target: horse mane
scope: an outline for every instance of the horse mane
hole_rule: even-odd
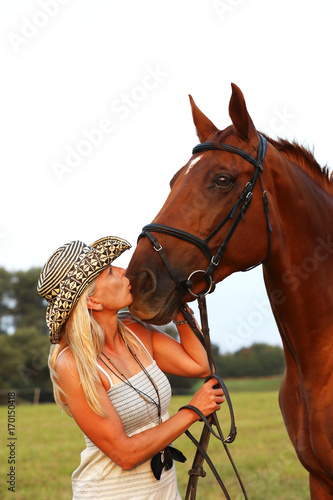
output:
[[[328,166],[321,167],[316,160],[312,151],[294,141],[292,142],[279,138],[275,140],[263,134],[267,140],[271,144],[285,157],[299,166],[304,171],[318,184],[329,193],[333,195],[333,171],[331,174]]]

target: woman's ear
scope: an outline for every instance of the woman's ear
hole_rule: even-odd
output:
[[[87,306],[89,310],[100,311],[104,310],[102,304],[94,300],[92,296],[88,296],[90,297],[87,297]]]

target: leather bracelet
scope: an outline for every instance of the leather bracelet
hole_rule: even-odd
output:
[[[178,412],[184,409],[188,409],[192,411],[197,414],[200,418],[200,422],[204,421],[206,418],[198,408],[192,405],[188,404],[189,405],[185,405],[178,409]]]
[[[179,321],[173,320],[173,323],[177,326],[189,323],[186,321],[188,320],[183,319],[185,320],[181,320]]]

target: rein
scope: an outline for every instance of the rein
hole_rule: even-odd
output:
[[[245,220],[245,214],[251,204],[254,188],[259,178],[263,194],[263,201],[268,241],[268,247],[266,256],[262,262],[250,267],[246,271],[258,266],[268,259],[271,248],[271,235],[272,229],[269,216],[269,204],[267,194],[263,186],[261,175],[267,148],[267,140],[260,133],[257,159],[253,158],[250,154],[236,147],[226,144],[202,143],[194,147],[192,155],[212,150],[222,150],[238,155],[255,167],[254,173],[234,205],[224,218],[208,236],[203,240],[192,234],[182,230],[161,224],[153,223],[144,226],[138,240],[145,236],[151,242],[154,250],[158,252],[176,285],[180,298],[184,295],[184,289],[198,299],[202,327],[200,331],[197,327],[190,313],[181,302],[180,307],[183,314],[196,335],[206,349],[211,371],[211,377],[215,378],[218,385],[223,389],[229,410],[231,423],[228,437],[224,438],[217,416],[215,412],[207,418],[196,408],[190,405],[181,408],[188,408],[197,413],[205,424],[199,443],[188,430],[184,433],[190,438],[197,448],[192,468],[189,472],[190,477],[187,488],[185,500],[195,500],[199,476],[204,477],[205,473],[202,466],[204,459],[207,462],[225,495],[228,500],[230,497],[222,480],[207,453],[209,439],[211,434],[222,442],[236,475],[245,499],[248,498],[245,489],[227,446],[235,440],[237,432],[232,405],[228,391],[223,381],[214,371],[214,362],[211,350],[206,301],[205,296],[215,290],[214,272],[220,263],[227,246],[241,219]],[[192,272],[185,281],[180,283],[174,271],[164,253],[161,245],[151,232],[166,234],[186,241],[197,246],[202,251],[209,261],[208,267],[204,270],[199,269]],[[224,239],[213,256],[208,243],[221,229],[229,220],[233,221]],[[206,283],[206,289],[198,295],[192,291],[193,284],[191,277],[201,272]],[[213,429],[212,425],[216,425],[217,433]]]
[[[211,435],[218,439],[223,445],[243,493],[244,499],[249,500],[246,491],[238,471],[227,446],[235,440],[237,433],[232,403],[227,389],[221,377],[214,373],[215,367],[211,349],[206,301],[205,294],[199,294],[198,300],[201,322],[201,332],[198,328],[191,314],[183,303],[179,306],[184,316],[196,335],[204,346],[207,352],[211,373],[211,375],[206,379],[215,378],[219,386],[223,389],[226,401],[229,409],[230,419],[230,429],[227,437],[225,438],[222,431],[216,412],[210,415],[208,418],[203,415],[199,409],[191,405],[182,406],[178,411],[186,408],[195,412],[200,416],[200,420],[204,422],[204,427],[199,441],[198,442],[188,430],[184,432],[191,440],[197,449],[193,462],[192,467],[188,473],[190,477],[188,483],[186,493],[185,500],[195,500],[196,497],[197,485],[199,477],[205,477],[206,473],[203,468],[203,462],[205,459],[209,466],[224,494],[227,500],[232,500],[221,478],[207,452],[209,440]],[[216,426],[217,432],[214,431],[212,425]]]

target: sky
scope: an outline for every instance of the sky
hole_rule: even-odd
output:
[[[56,248],[75,239],[90,243],[105,235],[115,235],[129,240],[134,247],[142,227],[153,219],[168,195],[170,178],[190,159],[193,146],[198,142],[192,120],[188,97],[190,93],[202,110],[221,130],[231,124],[228,111],[232,81],[241,88],[256,128],[274,138],[278,136],[297,141],[313,150],[320,165],[333,165],[331,128],[333,73],[331,69],[332,47],[331,27],[333,4],[330,0],[281,0],[277,2],[263,0],[125,0],[121,2],[113,0],[0,0],[0,55],[1,59],[0,104],[1,163],[0,232],[0,266],[13,270],[41,267]],[[256,342],[282,345],[269,305],[260,267],[248,273],[238,273],[226,279],[207,300],[212,341],[220,347],[221,352],[231,352]],[[132,249],[118,260],[119,265],[126,267],[132,254]]]

